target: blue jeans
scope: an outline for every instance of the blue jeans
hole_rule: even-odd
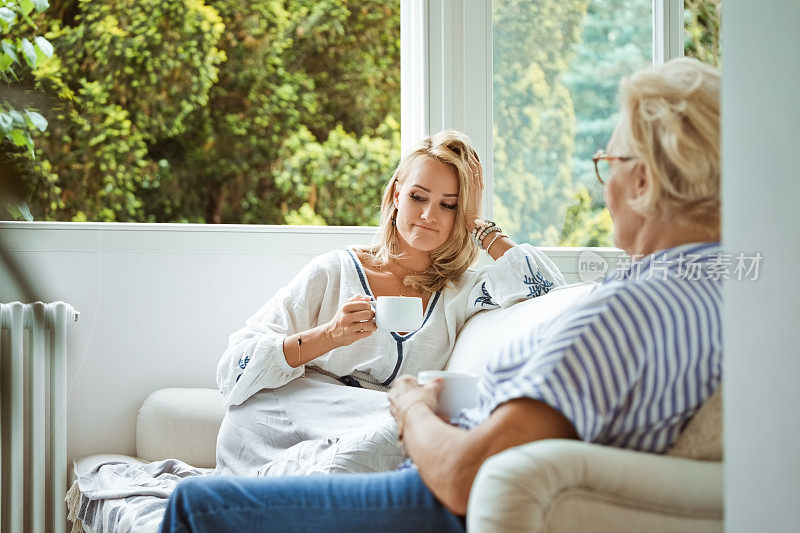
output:
[[[383,533],[410,531],[415,533],[432,532],[465,532],[464,519],[449,512],[433,495],[422,481],[416,468],[385,473],[363,474],[341,474],[318,476],[278,478],[241,478],[233,477],[191,478],[181,482],[170,498],[160,532],[232,532],[265,531],[296,532],[379,531]]]

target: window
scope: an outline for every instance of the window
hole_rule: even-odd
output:
[[[60,64],[42,62],[37,80],[22,80],[52,94],[66,87],[77,95],[75,107],[52,115],[48,133],[37,137],[37,170],[28,177],[29,201],[37,220],[61,220],[361,225],[376,224],[380,190],[400,156],[400,10],[405,9],[403,55],[413,57],[403,75],[403,142],[407,145],[426,133],[450,126],[467,132],[487,159],[487,212],[516,240],[543,245],[610,245],[611,222],[591,170],[590,155],[605,144],[615,122],[617,80],[654,60],[653,9],[684,12],[685,40],[655,52],[655,60],[681,51],[713,63],[719,59],[719,0],[684,0],[653,0],[430,0],[327,0],[323,2],[208,0],[180,10],[180,24],[167,16],[179,0],[143,0],[125,12],[109,0],[47,10],[35,17],[42,34],[60,23],[63,29],[51,36]],[[158,54],[145,60],[135,54],[154,46],[147,34],[132,40],[126,29],[169,22],[177,29],[158,41]],[[139,57],[130,65],[119,57]],[[271,16],[237,16],[257,12]]]
[[[493,209],[495,219],[515,240],[553,246],[611,246],[612,224],[592,169],[591,156],[595,150],[605,146],[616,122],[616,96],[619,79],[653,62],[684,54],[719,67],[721,0],[543,0],[531,3],[521,0],[495,0],[492,5],[493,67]],[[659,27],[653,28],[654,10]],[[682,43],[679,26],[685,26]]]
[[[493,70],[494,217],[514,240],[550,246],[610,246],[611,219],[603,205],[602,190],[595,178],[591,158],[596,149],[605,146],[616,122],[616,93],[619,78],[652,63],[652,0],[542,0],[535,2],[516,0],[495,0],[493,4]]]

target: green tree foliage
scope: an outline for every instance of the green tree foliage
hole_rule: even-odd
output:
[[[346,132],[341,125],[331,131],[326,141],[318,144],[308,130],[304,129],[291,138],[286,147],[292,155],[285,160],[275,178],[276,182],[287,198],[296,197],[291,206],[283,205],[284,209],[303,204],[291,213],[294,218],[305,206],[309,207],[329,225],[377,225],[379,218],[380,196],[387,179],[384,170],[395,168],[399,162],[399,154],[393,147],[399,145],[399,124],[390,116],[377,131],[378,137],[360,136]],[[295,220],[306,220],[302,217]]]
[[[572,187],[571,162],[573,156],[575,119],[572,99],[561,77],[570,65],[573,47],[579,38],[588,0],[547,0],[532,2],[521,0],[496,0],[493,7],[494,45],[494,128],[495,193],[494,206],[496,220],[516,240],[546,245],[557,245],[565,211],[569,204]]]
[[[19,71],[34,71],[53,56],[53,46],[43,35],[37,35],[38,28],[31,17],[34,12],[43,12],[49,5],[47,0],[0,0],[0,78],[4,87],[4,96],[0,102],[0,128],[6,140],[12,142],[16,147],[26,149],[33,156],[34,142],[30,132],[38,131],[43,133],[47,128],[48,122],[44,116],[31,109],[19,108],[4,97],[7,92],[6,86],[20,81]]]
[[[583,24],[583,30],[571,67],[564,75],[564,82],[573,99],[577,124],[576,129],[576,148],[572,164],[573,177],[577,185],[582,185],[594,193],[592,197],[594,203],[601,199],[591,157],[596,150],[605,147],[618,119],[617,91],[620,79],[651,63],[652,35],[652,2],[648,0],[593,0],[589,5]]]
[[[648,0],[592,0],[588,7],[580,41],[577,45],[575,58],[569,70],[564,75],[564,82],[573,98],[576,120],[575,150],[571,170],[574,184],[579,189],[570,195],[573,205],[562,214],[564,222],[560,238],[561,246],[611,246],[611,226],[603,224],[594,228],[587,225],[610,220],[602,196],[602,187],[597,181],[591,157],[596,150],[605,147],[618,119],[617,87],[621,78],[651,63],[652,23],[652,3]]]
[[[605,146],[617,120],[617,87],[620,79],[650,62],[651,25],[650,21],[651,3],[647,0],[593,0],[589,7],[581,40],[573,66],[565,76],[565,83],[574,99],[577,122],[576,147],[573,169],[574,182],[581,187],[574,197],[575,204],[567,210],[560,243],[565,246],[612,246],[610,218],[602,197],[602,189],[597,183],[591,158],[594,151]],[[720,0],[685,0],[685,55],[719,66]]]
[[[684,5],[685,39],[684,52],[686,56],[696,58],[701,61],[719,68],[721,55],[720,36],[721,14],[721,0],[685,0]]]
[[[561,237],[561,246],[580,246],[597,247],[610,246],[610,239],[613,229],[612,219],[608,210],[604,208],[597,208],[589,192],[585,187],[581,188],[575,196],[577,203],[567,209],[566,217]]]
[[[79,0],[77,15],[68,26],[59,20],[51,21],[49,35],[58,48],[59,60],[50,66],[53,74],[63,80],[72,93],[72,104],[61,109],[58,120],[39,147],[41,162],[30,179],[33,207],[42,217],[56,220],[148,221],[148,207],[141,198],[140,191],[157,185],[156,163],[148,158],[149,146],[161,138],[186,131],[188,118],[207,103],[210,89],[217,80],[218,68],[225,55],[215,46],[224,28],[215,10],[195,1],[171,0],[129,0],[110,2]]]
[[[0,0],[0,95],[0,154],[5,168],[12,168],[23,153],[31,160],[35,154],[34,135],[45,131],[49,121],[35,109],[33,99],[24,89],[45,90],[43,85],[47,78],[41,74],[42,67],[52,59],[54,50],[52,45],[41,33],[31,16],[44,11],[50,6],[47,0]],[[20,202],[22,198],[10,198],[21,195],[19,191],[5,189],[15,188],[3,182],[0,186],[0,198],[3,202],[14,201]],[[14,217],[32,218],[25,204],[0,206],[5,212],[6,206]]]
[[[301,68],[312,78],[317,96],[318,109],[308,127],[318,139],[323,139],[338,125],[357,135],[374,135],[389,114],[399,120],[400,98],[399,40],[400,20],[399,1],[371,0],[340,2],[306,0],[298,3],[294,19],[298,21],[293,49],[298,53]]]
[[[57,0],[54,20],[43,21],[62,59],[51,69],[73,93],[74,105],[66,106],[39,150],[37,171],[27,178],[31,202],[39,219],[90,220],[256,223],[318,222],[363,224],[371,221],[384,183],[397,160],[399,137],[389,132],[399,116],[399,2],[327,0],[164,0]],[[328,165],[312,164],[320,150],[338,160]],[[312,172],[286,180],[288,168]],[[341,204],[341,193],[346,190],[359,201]],[[355,195],[347,188],[365,185],[378,185]],[[345,160],[364,156],[360,165]]]
[[[152,150],[167,162],[175,200],[173,211],[198,214],[209,223],[283,223],[283,216],[279,208],[281,199],[274,185],[271,170],[281,154],[282,145],[316,109],[313,85],[306,74],[295,67],[292,47],[296,24],[283,1],[224,0],[208,3],[219,12],[225,28],[220,45],[228,58],[218,83],[211,88],[210,103],[191,117],[191,127],[185,134],[165,140]],[[169,218],[167,213],[159,213],[158,219]]]

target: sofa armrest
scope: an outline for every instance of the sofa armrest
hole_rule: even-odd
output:
[[[619,449],[577,441],[552,439],[540,441],[513,448],[488,459],[479,470],[470,495],[467,518],[470,532],[563,531],[722,531],[722,510],[723,502],[722,463],[698,461]]]
[[[137,420],[136,441],[137,457],[147,461],[153,461],[174,458],[199,468],[214,468],[216,463],[216,439],[226,411],[219,391],[215,389],[191,388],[160,389],[147,396],[138,413]]]

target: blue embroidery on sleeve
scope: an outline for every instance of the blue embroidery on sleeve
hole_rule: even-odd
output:
[[[478,297],[475,301],[474,305],[479,305],[484,306],[482,305],[492,306],[496,305],[492,300],[490,295],[486,289],[486,282],[483,282],[481,286],[481,290],[484,296]]]
[[[238,365],[241,369],[245,369],[250,360],[250,356],[248,356],[239,359]]]
[[[525,275],[523,279],[524,284],[528,285],[529,291],[526,297],[537,297],[547,293],[553,288],[554,283],[544,278],[539,269],[537,268],[535,275],[534,273],[529,258],[525,257],[530,274],[530,276]]]
[[[236,383],[238,383],[239,379],[241,378],[242,374],[239,374],[236,379],[235,382]]]

